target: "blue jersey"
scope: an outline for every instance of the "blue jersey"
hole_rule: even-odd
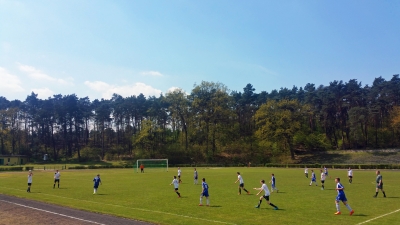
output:
[[[275,185],[275,178],[276,177],[272,176],[271,181],[272,185]]]
[[[336,198],[336,201],[343,201],[343,202],[347,201],[347,198],[346,197],[343,189],[339,190],[337,190],[338,194]],[[344,187],[341,183],[337,183],[336,188],[344,188]]]
[[[326,167],[324,169],[325,174],[328,174],[328,171]]]
[[[194,172],[194,179],[197,179],[198,178],[198,174],[197,170],[195,171]]]
[[[97,176],[93,179],[94,185],[94,187],[98,187],[101,181],[100,177],[97,177]]]
[[[206,182],[202,182],[202,186],[203,190],[202,195],[206,197],[208,197],[209,196],[208,191],[209,186],[208,185]]]

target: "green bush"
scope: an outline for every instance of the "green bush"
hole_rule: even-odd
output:
[[[0,171],[23,171],[23,167],[0,167]]]

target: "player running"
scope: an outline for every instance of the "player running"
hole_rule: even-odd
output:
[[[195,167],[194,170],[194,184],[197,185],[198,183],[198,173]]]
[[[385,192],[383,188],[383,182],[382,175],[381,175],[379,170],[377,171],[376,172],[376,176],[377,174],[376,181],[377,185],[376,186],[376,192],[375,196],[372,197],[376,198],[378,196],[379,190],[381,190],[385,198],[386,198],[386,196]]]
[[[266,192],[263,194],[265,195],[260,197],[259,202],[257,206],[254,207],[259,209],[262,202],[263,197],[264,198],[270,206],[274,207],[274,210],[278,210],[278,207],[270,202],[269,200],[270,194],[269,190],[267,185],[266,185],[264,180],[261,180],[260,183],[262,184],[261,188],[252,188],[255,190],[259,190],[259,191],[256,195],[258,196],[262,191]]]
[[[174,189],[178,196],[179,199],[181,196],[179,192],[178,191],[179,186],[179,182],[176,178],[178,177],[174,176],[174,178],[172,182],[171,184],[170,182],[170,185],[174,184]]]
[[[241,177],[240,172],[237,172],[238,178],[235,182],[235,185],[239,180],[239,191],[238,195],[241,195],[241,191],[242,189],[248,194],[250,194],[249,191],[247,191],[244,187],[244,182],[242,176]]]
[[[307,179],[308,177],[308,169],[309,168],[305,167],[305,172],[304,170],[305,176]]]
[[[100,174],[99,174],[93,179],[94,185],[94,193],[92,194],[97,194],[97,190],[100,184],[102,184],[100,177]]]
[[[271,191],[272,193],[275,189],[278,194],[279,191],[276,187],[276,180],[273,173],[272,175],[271,173],[272,177],[269,183],[271,183]]]
[[[202,201],[203,197],[206,197],[206,206],[209,206],[210,202],[209,201],[209,195],[208,191],[209,187],[207,183],[205,182],[205,178],[202,178],[202,191],[200,195],[200,202],[199,206],[203,206]]]
[[[55,187],[56,183],[58,183],[58,189],[60,185],[60,177],[61,175],[59,171],[57,169],[54,175],[54,181],[53,190]]]
[[[28,182],[27,180],[28,185],[27,192],[29,193],[32,191],[30,191],[32,183],[33,174],[31,170],[29,170],[28,177]]]
[[[344,187],[340,182],[340,178],[335,178],[336,185],[336,189],[335,189],[338,193],[338,194],[335,201],[337,211],[335,214],[335,215],[339,215],[341,214],[340,210],[340,206],[339,204],[341,200],[343,203],[347,208],[350,212],[350,216],[354,214],[354,209],[353,211],[349,204],[347,204],[347,199],[344,192]]]
[[[321,170],[320,169],[321,175],[321,183],[322,187],[321,190],[324,190],[324,186],[325,180],[326,177],[324,172]]]
[[[348,173],[349,183],[351,184],[352,183],[353,175],[353,171],[349,166]]]
[[[328,170],[324,165],[324,172],[327,179],[328,176]]]
[[[311,181],[309,186],[311,186],[313,182],[315,182],[317,187],[318,185],[317,186],[316,176],[313,170],[311,170],[312,174],[311,177]]]
[[[182,183],[181,178],[181,170],[179,166],[178,169],[178,175],[179,183]]]

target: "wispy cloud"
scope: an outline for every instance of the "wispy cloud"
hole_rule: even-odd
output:
[[[160,77],[164,76],[163,74],[157,71],[145,71],[141,73],[142,75],[147,76],[153,76]]]
[[[54,82],[59,84],[66,85],[73,85],[73,78],[62,79],[60,78],[55,78],[51,76],[48,75],[40,70],[36,69],[36,68],[31,66],[25,65],[18,63],[18,67],[20,70],[21,71],[27,73],[30,78],[37,80]]]
[[[48,88],[46,87],[47,88],[32,89],[31,92],[35,92],[33,93],[38,94],[38,98],[43,99],[47,99],[49,97],[53,96],[54,92]]]
[[[4,93],[1,95],[5,95],[5,93],[10,92],[21,92],[25,91],[23,87],[21,85],[21,81],[18,76],[13,75],[11,74],[5,69],[1,67],[0,68],[0,93]]]
[[[142,93],[143,95],[148,96],[156,96],[161,95],[162,91],[152,87],[143,83],[139,83],[139,82],[129,85],[114,85],[106,83],[102,81],[95,81],[93,82],[89,81],[85,81],[84,84],[94,91],[98,92],[101,94],[102,98],[109,99],[111,98],[114,93],[118,94],[124,97],[127,97],[133,95],[138,95]]]

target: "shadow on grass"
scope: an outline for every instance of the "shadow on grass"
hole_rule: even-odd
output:
[[[351,216],[362,217],[368,216],[369,215],[361,214],[354,214]]]
[[[186,196],[182,196],[179,198],[189,198]]]
[[[94,195],[107,195],[109,194],[105,194],[98,193],[96,194]]]
[[[400,197],[385,197],[388,198],[400,198]]]
[[[218,208],[223,206],[217,205],[212,205],[208,207],[217,207]]]

